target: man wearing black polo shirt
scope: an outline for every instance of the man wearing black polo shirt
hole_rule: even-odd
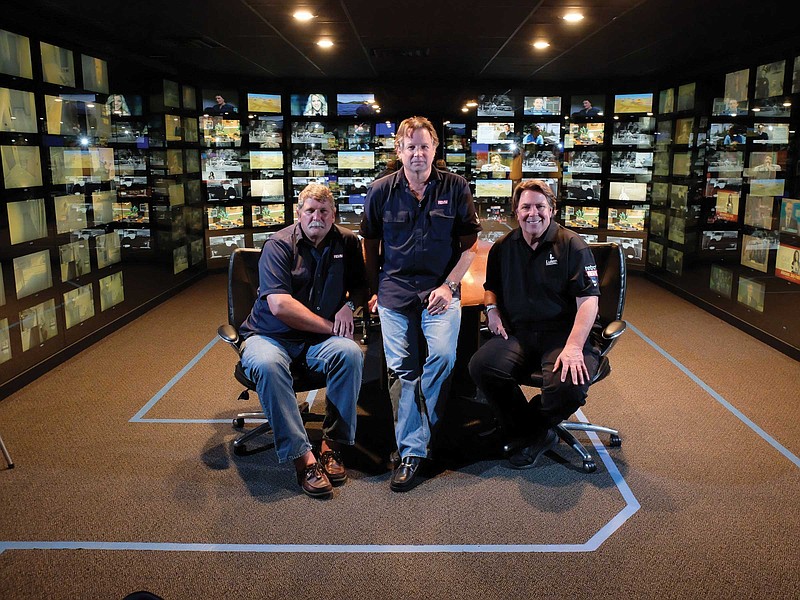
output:
[[[437,170],[432,166],[438,141],[435,129],[427,118],[413,117],[403,121],[396,131],[396,151],[403,169],[375,181],[366,196],[360,232],[365,239],[365,257],[372,291],[377,293],[370,301],[370,309],[379,311],[387,367],[393,380],[399,381],[400,391],[395,410],[395,432],[400,462],[392,475],[390,486],[393,491],[402,492],[411,488],[422,460],[428,457],[432,431],[439,422],[443,408],[442,387],[454,367],[461,315],[460,304],[460,282],[473,259],[480,226],[467,180],[457,174]],[[427,356],[419,349],[427,345]]]
[[[512,208],[520,227],[498,240],[490,250],[487,260],[484,302],[490,332],[494,335],[472,357],[469,367],[470,374],[478,387],[497,410],[513,449],[508,461],[516,468],[531,468],[544,452],[555,447],[558,440],[554,427],[585,403],[589,383],[599,366],[599,351],[589,333],[596,328],[599,291],[596,264],[590,249],[580,236],[556,223],[552,218],[556,208],[555,196],[547,184],[538,180],[528,180],[517,186],[512,196]],[[541,395],[528,402],[517,382],[536,365],[541,365],[544,382]]]
[[[275,447],[279,462],[293,461],[302,491],[313,497],[330,496],[333,484],[343,483],[347,476],[339,450],[341,446],[354,444],[356,425],[356,404],[362,379],[363,353],[353,338],[353,309],[364,302],[366,294],[366,274],[360,242],[354,233],[334,225],[335,205],[330,189],[320,184],[310,184],[299,195],[297,212],[298,222],[277,232],[265,242],[259,261],[259,284],[258,297],[240,332],[245,339],[241,361],[246,374],[255,382],[260,402],[274,432]],[[292,386],[291,363],[303,360],[310,370],[325,373],[327,405],[319,461],[315,456],[304,427]]]

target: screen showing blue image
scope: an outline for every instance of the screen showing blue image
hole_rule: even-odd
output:
[[[372,106],[375,102],[374,94],[370,93],[362,94],[337,94],[337,114],[340,116],[366,116],[373,115],[375,111]]]

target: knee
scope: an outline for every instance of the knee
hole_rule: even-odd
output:
[[[352,340],[343,339],[336,352],[336,364],[341,367],[351,369],[360,368],[363,363],[363,352],[357,343]]]

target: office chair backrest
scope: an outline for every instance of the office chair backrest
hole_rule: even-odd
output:
[[[228,282],[228,323],[238,329],[249,315],[258,295],[259,280],[258,265],[261,251],[257,249],[245,248],[236,248],[232,253],[229,261]]]
[[[626,278],[625,259],[619,244],[607,242],[589,244],[595,259],[598,270],[598,275],[601,294],[599,301],[599,313],[600,323],[604,327],[614,320],[621,320],[624,310],[626,290]],[[605,351],[613,343],[608,340],[600,340],[602,346]]]

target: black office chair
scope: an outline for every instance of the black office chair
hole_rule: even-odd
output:
[[[598,310],[600,323],[603,328],[601,336],[598,340],[601,351],[601,359],[597,373],[591,381],[590,386],[610,375],[611,368],[607,355],[627,326],[626,322],[621,320],[624,308],[626,291],[626,278],[625,259],[619,246],[615,243],[591,243],[590,247],[595,258],[598,271],[599,283],[601,293]],[[610,438],[609,446],[620,447],[622,442],[618,430],[594,424],[564,420],[555,428],[560,439],[572,447],[583,458],[583,471],[590,473],[596,471],[596,463],[593,456],[574,435],[572,431],[591,432],[609,434]],[[541,388],[544,380],[540,369],[531,373],[528,379],[520,383],[523,385]]]
[[[261,250],[246,248],[236,248],[230,256],[228,274],[228,324],[218,327],[218,334],[221,339],[231,345],[241,360],[241,346],[243,341],[238,332],[241,325],[248,316],[257,297],[259,283],[258,264]],[[295,393],[324,388],[326,384],[325,374],[310,371],[304,361],[298,360],[291,365]],[[267,420],[256,427],[242,433],[233,443],[234,454],[246,454],[245,444],[248,440],[271,431],[271,424]],[[249,400],[249,392],[256,389],[255,383],[246,376],[240,360],[237,360],[234,372],[235,379],[245,388],[239,395],[238,400]],[[240,412],[233,420],[233,426],[241,430],[247,420],[265,420],[267,416],[261,411],[255,412]],[[312,420],[322,420],[322,417],[310,413],[308,402],[303,402],[299,406],[304,422]]]

